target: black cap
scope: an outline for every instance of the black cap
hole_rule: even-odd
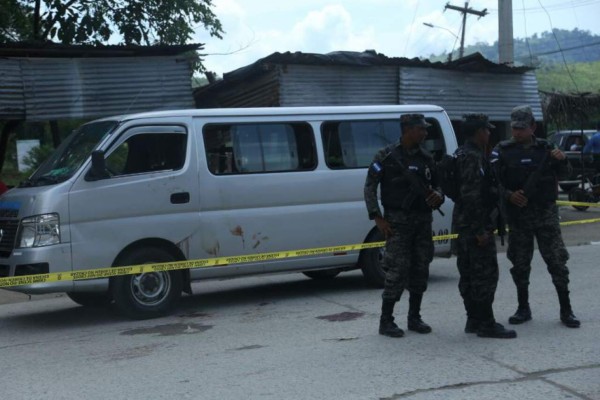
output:
[[[400,116],[400,121],[403,126],[421,126],[426,128],[431,126],[431,124],[427,123],[423,114],[404,114]]]

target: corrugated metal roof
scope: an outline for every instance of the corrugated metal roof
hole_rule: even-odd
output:
[[[7,59],[3,60],[0,59],[0,119],[10,117],[16,115],[25,115],[25,106],[23,92],[23,87],[21,75],[20,63],[16,60]]]
[[[362,68],[340,65],[325,66],[317,65],[288,65],[284,68],[280,66],[281,86],[280,85],[281,106],[332,105],[368,105],[397,104],[398,93],[397,74],[397,68],[393,66],[371,66]]]
[[[446,110],[451,119],[459,119],[467,112],[483,113],[488,114],[491,120],[501,121],[509,119],[512,108],[518,104],[530,104],[536,118],[542,120],[542,111],[535,74],[531,72],[515,74],[469,73],[458,71],[444,71],[427,68],[420,68],[400,67],[399,104],[414,104],[427,103],[440,105]]]
[[[199,50],[203,48],[204,44],[168,45],[138,46],[139,45],[70,45],[48,42],[44,43],[36,42],[14,42],[12,43],[0,43],[0,57],[18,57],[41,58],[76,58],[99,57],[139,57],[170,56],[182,54],[187,52]]]
[[[289,52],[283,53],[276,52],[249,65],[224,74],[224,80],[233,81],[245,79],[253,75],[261,73],[271,65],[290,65],[353,66],[357,67],[382,66],[408,66],[449,70],[458,70],[474,72],[513,73],[519,74],[531,70],[531,67],[512,67],[501,64],[497,64],[485,58],[479,53],[474,53],[449,63],[437,62],[431,62],[427,60],[390,57],[371,51],[359,52],[339,51],[326,54],[305,53],[299,52],[293,53]]]
[[[488,114],[494,121],[507,121],[515,104],[531,104],[536,118],[543,119],[536,79],[531,67],[512,67],[493,63],[477,53],[448,63],[433,63],[416,59],[391,58],[369,51],[364,53],[342,52],[325,54],[289,53],[275,53],[252,64],[224,75],[224,79],[196,90],[194,95],[199,106],[208,98],[222,106],[233,107],[262,106],[252,100],[252,84],[266,75],[272,76],[272,71],[279,71],[279,86],[280,106],[356,105],[377,104],[436,104],[444,107],[452,119],[460,120],[465,112],[479,112]]]
[[[15,73],[15,62],[18,62],[18,77],[11,76],[10,81],[15,82],[22,81],[22,88],[16,88],[14,93],[9,96],[4,90],[0,94],[0,116],[13,119],[41,120],[75,118],[87,118],[134,112],[174,108],[185,108],[194,107],[191,86],[191,61],[183,56],[157,56],[150,59],[139,57],[113,58],[73,58],[61,59],[40,58],[0,59],[0,72],[10,68],[11,74]],[[19,103],[19,95],[23,100],[20,109],[15,110],[13,106]]]

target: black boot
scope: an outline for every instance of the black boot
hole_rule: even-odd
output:
[[[481,322],[477,331],[477,336],[487,338],[503,338],[507,339],[512,338],[516,338],[517,334],[514,330],[505,329],[504,326],[496,322],[493,313],[492,305],[491,301],[487,301],[476,304],[480,313]]]
[[[404,331],[397,326],[394,322],[393,312],[395,301],[393,300],[383,300],[382,305],[382,311],[380,319],[379,330],[379,334],[391,337],[404,337]]]
[[[481,323],[477,332],[477,337],[492,338],[504,338],[508,339],[518,337],[515,331],[504,328],[504,326],[494,320],[485,321]]]
[[[580,322],[574,314],[573,314],[570,302],[569,291],[557,291],[560,305],[560,318],[562,323],[566,326],[572,328],[576,328],[580,327]]]
[[[528,288],[527,287],[523,288],[517,288],[518,304],[518,308],[514,315],[508,318],[509,324],[521,324],[532,319],[531,311],[529,306],[528,297]]]
[[[463,298],[465,308],[467,315],[467,321],[464,329],[465,333],[476,333],[478,329],[480,322],[476,315],[474,308],[473,301],[469,298]]]
[[[427,324],[423,321],[420,315],[420,311],[423,294],[419,294],[411,292],[409,298],[409,308],[407,324],[408,329],[422,334],[426,334],[431,332],[432,328]]]

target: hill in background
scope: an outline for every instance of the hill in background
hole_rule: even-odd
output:
[[[572,30],[555,29],[551,32],[546,32],[524,39],[514,38],[515,65],[535,66],[540,91],[578,92],[591,92],[600,93],[600,36],[576,28]],[[464,55],[478,52],[491,61],[498,62],[498,41],[492,44],[480,43],[465,47]],[[446,61],[449,54],[441,54],[428,57],[432,61]],[[454,60],[458,57],[458,48],[452,54]]]

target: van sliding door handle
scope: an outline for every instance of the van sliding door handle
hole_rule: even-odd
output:
[[[174,204],[181,204],[188,203],[190,200],[190,194],[187,192],[181,192],[179,193],[175,193],[171,194],[170,199],[171,203]]]

